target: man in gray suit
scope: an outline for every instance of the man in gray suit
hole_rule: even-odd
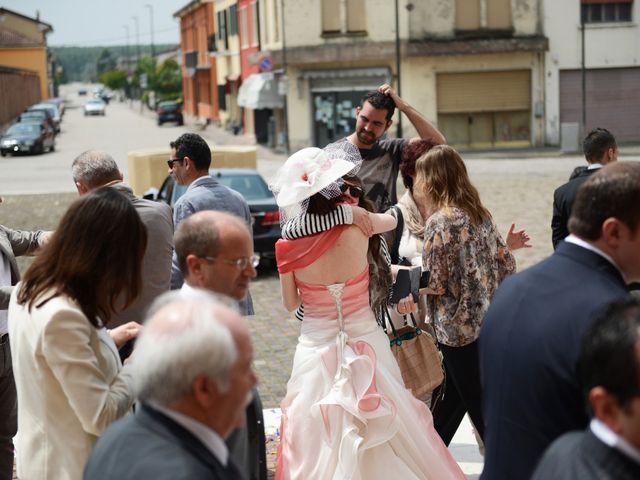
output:
[[[130,200],[140,217],[147,231],[147,246],[143,260],[143,284],[141,293],[137,299],[125,309],[117,312],[113,317],[110,327],[116,327],[131,321],[142,322],[147,309],[156,297],[169,290],[171,270],[171,259],[173,251],[173,221],[170,207],[162,202],[156,202],[136,197],[130,187],[123,182],[123,176],[113,158],[106,151],[90,150],[79,155],[72,163],[72,174],[77,190],[81,195],[103,186],[109,186],[117,190]]]
[[[49,232],[37,231],[33,232],[14,230],[0,225],[0,480],[12,480],[14,453],[12,440],[17,430],[16,392],[12,369],[7,323],[7,312],[10,296],[14,286],[19,280],[20,274],[15,257],[32,254],[45,243],[49,236]]]
[[[176,230],[185,218],[197,212],[204,210],[212,210],[225,211],[235,215],[244,220],[251,232],[251,218],[248,204],[239,193],[219,183],[208,174],[211,163],[211,150],[203,138],[196,134],[187,133],[170,143],[172,157],[168,160],[169,172],[174,178],[177,184],[188,186],[187,191],[174,205],[174,223]],[[171,277],[171,289],[177,289],[181,287],[184,280],[178,264],[177,257],[174,253]],[[254,313],[250,294],[248,291],[246,298],[241,301],[240,310],[243,315],[250,315]]]
[[[134,413],[111,424],[95,445],[85,469],[84,478],[88,480],[127,480],[142,479],[241,480],[245,478],[235,465],[223,441],[226,436],[244,421],[243,409],[251,398],[250,392],[257,380],[252,368],[252,348],[247,324],[234,309],[205,291],[187,298],[172,292],[158,301],[165,304],[148,320],[137,343],[131,364],[133,389],[141,403]]]

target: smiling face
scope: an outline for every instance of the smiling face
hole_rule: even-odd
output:
[[[375,144],[377,140],[381,138],[391,125],[392,121],[387,119],[388,110],[384,109],[377,109],[371,105],[368,101],[365,101],[362,107],[356,108],[356,124],[355,131],[358,148],[370,149]]]

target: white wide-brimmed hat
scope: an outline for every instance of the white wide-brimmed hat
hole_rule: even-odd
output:
[[[356,173],[360,164],[350,157],[354,153],[346,153],[346,148],[331,148],[324,150],[319,148],[312,147],[301,150],[291,155],[280,169],[270,187],[276,194],[276,200],[279,207],[283,208],[299,204],[325,189],[348,173]],[[357,148],[349,144],[356,152]],[[359,158],[359,151],[356,156]]]

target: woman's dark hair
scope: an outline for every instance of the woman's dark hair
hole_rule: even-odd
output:
[[[372,306],[375,309],[381,301],[388,299],[388,286],[386,280],[390,280],[392,275],[390,264],[384,255],[381,246],[383,240],[381,235],[372,235],[369,239],[368,255],[370,264],[373,263],[376,267],[370,270],[370,299]],[[375,207],[373,203],[363,195],[358,198],[358,206],[370,212],[375,213]],[[361,179],[356,176],[344,176],[343,179],[346,185],[359,187],[364,190],[364,185]]]
[[[433,147],[436,145],[429,140],[418,139],[407,142],[403,147],[401,153],[400,171],[405,188],[412,190],[413,186],[413,178],[416,174],[416,163],[419,158]]]
[[[139,295],[142,284],[142,259],[146,248],[147,236],[146,230],[131,202],[122,194],[110,187],[101,187],[74,201],[62,218],[56,230],[25,273],[17,298],[19,304],[27,305],[28,309],[42,305],[56,296],[65,295],[75,300],[91,324],[97,328],[108,324],[117,299],[122,294],[125,308]]]
[[[309,198],[309,203],[307,209],[307,213],[315,214],[320,215],[325,215],[329,213],[334,210],[341,199],[339,196],[329,199],[327,199],[320,191]]]
[[[640,395],[640,367],[638,363],[637,350],[640,339],[640,300],[631,297],[611,302],[600,308],[592,317],[592,323],[582,340],[580,355],[578,361],[578,374],[581,381],[588,407],[590,407],[588,400],[589,393],[592,388],[600,386],[616,397],[620,405],[624,408],[628,406],[630,401]]]

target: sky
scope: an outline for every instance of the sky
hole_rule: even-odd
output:
[[[129,32],[129,44],[134,45],[136,41],[136,22],[133,17],[138,17],[140,44],[149,44],[151,40],[151,28],[150,9],[144,5],[153,5],[153,36],[154,44],[179,43],[179,23],[172,15],[191,0],[0,0],[0,6],[35,19],[36,11],[40,11],[40,20],[51,25],[54,31],[47,36],[48,46],[82,46],[125,45],[127,41],[126,24]]]

